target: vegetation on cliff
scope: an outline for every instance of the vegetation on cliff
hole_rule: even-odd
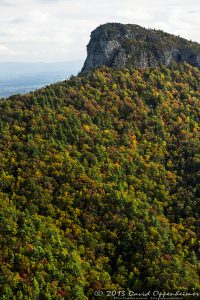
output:
[[[105,65],[111,67],[120,68],[130,68],[130,66],[138,68],[143,68],[164,65],[169,66],[175,63],[181,63],[186,62],[193,66],[200,68],[200,44],[185,39],[159,30],[147,29],[140,26],[131,24],[107,23],[96,28],[91,34],[91,38],[87,48],[87,58],[81,71],[88,71],[96,67]]]

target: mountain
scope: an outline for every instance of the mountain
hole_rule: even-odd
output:
[[[113,23],[108,23],[100,26],[91,33],[91,38],[87,48],[87,58],[81,72],[92,70],[90,69],[104,65],[117,68],[129,68],[130,66],[142,68],[151,67],[159,65],[164,65],[168,66],[174,63],[186,62],[196,67],[200,68],[200,46],[199,44],[164,32],[159,30],[146,29],[137,25]]]
[[[0,101],[0,232],[1,244],[0,255],[1,267],[0,298],[17,300],[50,299],[88,300],[97,298],[94,293],[100,290],[102,294],[110,290],[124,291],[128,297],[128,289],[137,293],[159,291],[172,293],[191,292],[200,295],[199,271],[200,261],[199,243],[200,187],[200,70],[184,63],[169,67],[163,66],[143,69],[115,69],[103,67],[63,82],[51,85],[26,95],[17,95]]]
[[[6,99],[0,99],[0,300],[59,300],[82,300],[127,298],[169,298],[200,299],[200,232],[199,228],[200,214],[200,69],[180,60],[168,66],[164,64],[142,68],[137,68],[130,64],[129,68],[112,68],[108,66],[101,66],[71,77],[67,80],[47,86],[33,92],[22,95],[14,95]],[[187,51],[197,51],[198,45],[194,43],[194,50]],[[163,43],[167,42],[164,33]],[[149,48],[153,47],[151,38]],[[141,53],[144,48],[141,42]],[[181,39],[185,43],[190,43]]]
[[[49,63],[39,63],[5,62],[0,62],[0,97],[7,97],[11,95],[21,93],[21,94],[29,92],[37,89],[49,84],[57,82],[68,78],[72,75],[76,75],[80,70],[82,66],[83,62],[81,59],[76,61],[63,62]]]

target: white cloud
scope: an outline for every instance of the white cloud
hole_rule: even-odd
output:
[[[6,55],[12,56],[16,54],[16,52],[10,49],[5,45],[4,44],[0,44],[0,56],[8,56]]]
[[[137,24],[146,27],[155,28],[159,28],[178,35],[200,42],[200,34],[199,30],[200,24],[200,4],[199,0],[151,0],[151,2],[146,0],[57,0],[0,0],[0,41],[7,49],[0,48],[0,60],[13,60],[13,56],[17,61],[47,61],[70,60],[84,58],[86,54],[86,45],[89,40],[90,32],[99,25],[108,22],[117,22]]]

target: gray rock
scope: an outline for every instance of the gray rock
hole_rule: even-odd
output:
[[[159,30],[146,29],[137,25],[131,25],[129,24],[125,25],[117,23],[109,23],[100,26],[91,33],[91,38],[87,48],[87,57],[81,72],[88,71],[98,66],[106,66],[118,68],[127,68],[131,67],[145,68],[149,66],[151,67],[159,65],[164,65],[168,66],[173,63],[186,62],[196,67],[200,68],[200,44],[169,34]]]

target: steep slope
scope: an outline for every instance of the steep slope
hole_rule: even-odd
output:
[[[126,68],[131,66],[143,68],[161,65],[169,65],[175,62],[186,62],[199,68],[200,66],[200,46],[198,43],[190,42],[185,39],[157,30],[146,29],[136,25],[113,23],[110,23],[100,26],[91,33],[91,38],[87,48],[88,55],[82,70],[83,72],[90,70],[95,67],[104,65],[117,68]]]
[[[0,296],[1,300],[65,299],[74,300],[97,299],[93,294],[95,290],[108,289],[143,291],[147,290],[200,292],[199,273],[199,243],[200,157],[200,132],[199,128],[200,114],[199,69],[184,64],[168,68],[164,66],[151,69],[116,70],[105,67],[94,71],[84,76],[74,77],[69,80],[23,96],[14,96],[0,102],[0,205],[1,269]]]

